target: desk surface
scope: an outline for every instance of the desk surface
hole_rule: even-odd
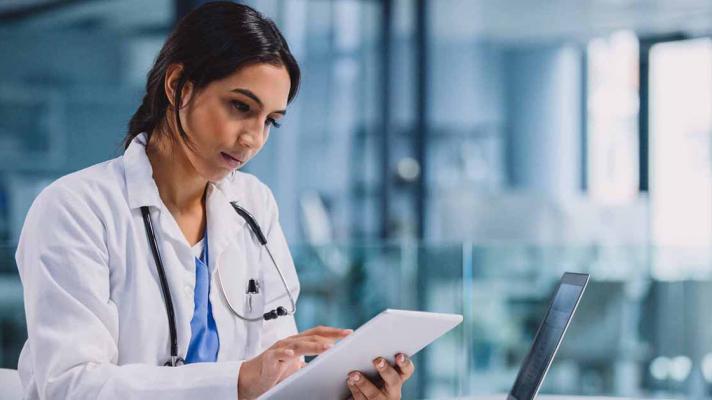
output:
[[[536,398],[538,400],[642,400],[642,398],[635,399],[631,398],[611,397],[587,396],[577,396],[541,395]],[[506,394],[500,394],[498,395],[482,395],[458,398],[453,400],[506,400],[507,396]]]

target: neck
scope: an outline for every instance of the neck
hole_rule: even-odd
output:
[[[156,183],[161,199],[172,212],[186,213],[204,209],[204,197],[208,181],[199,175],[186,156],[184,148],[180,139],[172,140],[165,134],[154,130],[149,144],[146,149],[146,153],[150,161],[153,171],[153,177]]]

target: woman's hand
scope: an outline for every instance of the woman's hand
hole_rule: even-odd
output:
[[[408,357],[403,354],[398,354],[396,357],[396,364],[394,367],[382,357],[376,358],[373,362],[383,382],[382,386],[378,386],[370,381],[366,376],[359,372],[350,372],[347,382],[353,400],[399,400],[401,397],[402,384],[411,377],[415,369],[413,362]]]
[[[240,369],[238,380],[238,399],[254,399],[304,366],[303,356],[317,355],[332,347],[334,342],[350,334],[353,330],[349,330],[320,326],[279,341],[257,356],[243,363]]]

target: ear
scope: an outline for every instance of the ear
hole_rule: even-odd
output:
[[[175,108],[175,97],[178,84],[183,74],[183,66],[180,64],[171,64],[167,69],[164,85],[164,89],[168,100],[172,108]],[[180,108],[184,107],[190,100],[193,90],[192,82],[188,81],[183,85],[181,97],[181,103]]]

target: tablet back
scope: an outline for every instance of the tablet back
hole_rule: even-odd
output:
[[[308,365],[276,386],[259,398],[261,400],[326,400],[345,399],[349,394],[346,383],[348,373],[355,370],[361,371],[371,377],[376,376],[376,371],[371,361],[380,355],[393,364],[396,353],[403,353],[411,356],[463,321],[461,315],[398,310],[387,309],[363,325],[352,334],[340,341],[332,348],[311,361]]]

